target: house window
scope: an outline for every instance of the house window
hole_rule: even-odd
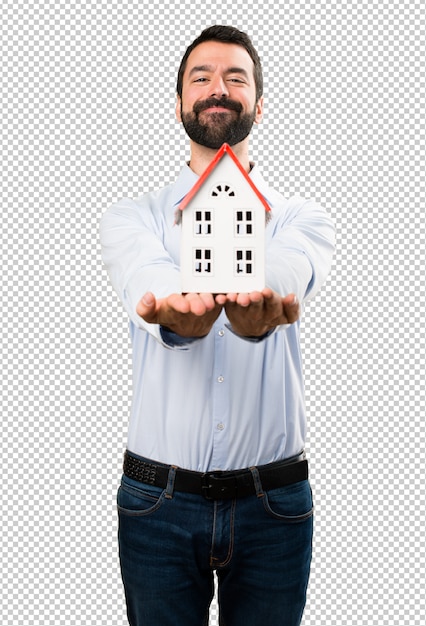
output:
[[[194,262],[193,266],[195,275],[205,274],[212,275],[213,271],[213,254],[211,249],[203,248],[195,248],[194,251]]]
[[[217,184],[211,192],[211,196],[214,197],[225,196],[234,197],[236,196],[235,192],[232,188],[231,186],[226,183],[219,183],[221,184]]]
[[[235,230],[236,236],[250,236],[254,234],[254,214],[252,210],[247,210],[237,209],[235,212]]]
[[[237,275],[250,275],[254,273],[254,253],[252,249],[237,249],[235,252],[235,271]]]
[[[194,214],[194,235],[212,235],[212,210],[196,210]]]

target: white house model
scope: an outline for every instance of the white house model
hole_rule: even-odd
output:
[[[181,255],[180,264],[182,293],[195,292],[222,293],[260,291],[265,287],[265,225],[270,207],[234,154],[229,145],[223,144],[213,160],[180,204],[178,208],[176,222],[181,224]]]

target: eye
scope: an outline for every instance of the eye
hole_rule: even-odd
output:
[[[200,77],[196,78],[193,82],[197,83],[197,82],[201,83],[202,82],[207,82],[208,79],[205,77]]]
[[[227,80],[229,80],[229,82],[237,84],[245,84],[245,81],[243,79],[236,77],[231,77]]]

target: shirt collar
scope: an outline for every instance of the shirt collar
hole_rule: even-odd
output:
[[[178,206],[183,199],[194,185],[199,177],[189,166],[187,163],[185,163],[173,187],[172,198],[174,207]]]

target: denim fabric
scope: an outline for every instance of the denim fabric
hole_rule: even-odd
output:
[[[308,480],[264,493],[256,473],[254,477],[258,487],[258,494],[235,500],[208,501],[201,496],[173,491],[174,469],[169,474],[169,485],[165,490],[138,482],[123,476],[118,493],[119,528],[119,552],[130,626],[206,626],[214,588],[213,570],[218,574],[218,597],[221,626],[299,626],[304,608],[312,551],[313,511],[311,490]]]

